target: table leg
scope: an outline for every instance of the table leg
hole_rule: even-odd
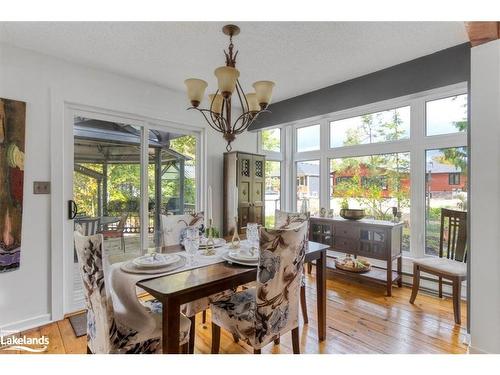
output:
[[[319,341],[324,341],[326,338],[326,250],[322,250],[320,254],[320,258],[316,262],[316,285],[317,293],[318,335]]]
[[[163,305],[162,320],[162,350],[164,354],[179,354],[179,340],[180,318],[180,304],[174,299],[166,299],[168,300],[162,301]]]
[[[399,278],[397,283],[398,285],[398,287],[402,287],[402,256],[401,254],[398,258],[397,263],[397,270]]]
[[[386,282],[387,296],[392,296],[392,259],[391,257],[388,261],[387,259],[387,280]]]

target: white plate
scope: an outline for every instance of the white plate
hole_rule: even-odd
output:
[[[243,261],[237,260],[232,258],[228,256],[228,253],[225,253],[220,257],[229,263],[237,264],[245,266],[250,266],[254,267],[258,266],[258,260],[253,262]]]
[[[214,247],[220,247],[225,245],[226,244],[226,240],[222,238],[215,238],[214,241]],[[207,240],[206,238],[202,238],[201,240],[200,238],[200,248],[203,248],[207,246],[206,244]]]
[[[182,267],[185,265],[186,261],[185,257],[179,256],[179,261],[173,264],[157,268],[141,268],[137,266],[131,261],[123,263],[120,267],[121,270],[128,273],[139,274],[156,274],[167,273]]]
[[[249,262],[257,262],[259,258],[259,254],[258,251],[255,251],[255,254],[252,256],[247,249],[243,249],[243,252],[241,248],[239,249],[234,249],[236,250],[231,249],[228,253],[229,257],[235,260]]]
[[[148,269],[153,268],[165,267],[175,263],[179,261],[180,259],[179,255],[173,254],[156,254],[154,258],[152,254],[148,254],[134,259],[132,261],[134,265],[140,268],[144,268]]]

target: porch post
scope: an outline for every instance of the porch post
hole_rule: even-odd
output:
[[[161,237],[161,227],[160,223],[161,205],[161,178],[162,174],[161,161],[161,148],[155,148],[155,166],[154,170],[155,184],[155,199],[154,222],[154,235],[155,243],[158,247],[160,245]]]
[[[106,160],[103,163],[103,169],[102,190],[102,215],[107,217],[108,213],[108,206],[107,208],[108,202],[108,164]]]
[[[185,198],[184,200],[185,194],[185,159],[183,158],[179,160],[179,209],[181,214],[184,214],[185,204]]]

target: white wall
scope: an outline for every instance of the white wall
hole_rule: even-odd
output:
[[[55,93],[63,99],[81,104],[195,126],[204,127],[204,121],[198,113],[184,110],[189,105],[184,95],[153,84],[67,62],[26,50],[0,44],[0,97],[24,101],[27,103],[26,127],[26,148],[21,265],[19,270],[0,274],[0,328],[23,329],[43,323],[51,319],[51,199],[63,199],[53,195],[32,195],[32,181],[49,181],[51,177],[51,127],[63,119],[63,107],[56,107],[54,117],[54,105],[51,101]],[[207,147],[208,183],[214,187],[214,197],[222,196],[222,154],[225,150],[224,140],[215,131],[207,129]],[[246,133],[238,138],[233,146],[234,150],[256,152],[256,134]],[[222,200],[214,209],[214,220],[219,227],[222,220]],[[62,298],[58,294],[55,299]]]
[[[471,328],[471,352],[500,353],[500,158],[500,40],[472,48],[471,61],[471,191],[470,198],[471,244],[470,274],[471,284]]]

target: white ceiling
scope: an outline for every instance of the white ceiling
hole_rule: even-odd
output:
[[[242,32],[234,40],[235,48],[239,50],[237,65],[244,90],[250,90],[251,83],[257,80],[272,80],[276,82],[274,101],[291,97],[378,70],[468,41],[463,22],[238,22]],[[34,22],[0,22],[0,41],[83,64],[152,82],[179,91],[184,91],[183,79],[193,77],[208,80],[210,91],[215,89],[214,69],[224,64],[223,48],[227,48],[227,37],[220,32],[225,22]]]

